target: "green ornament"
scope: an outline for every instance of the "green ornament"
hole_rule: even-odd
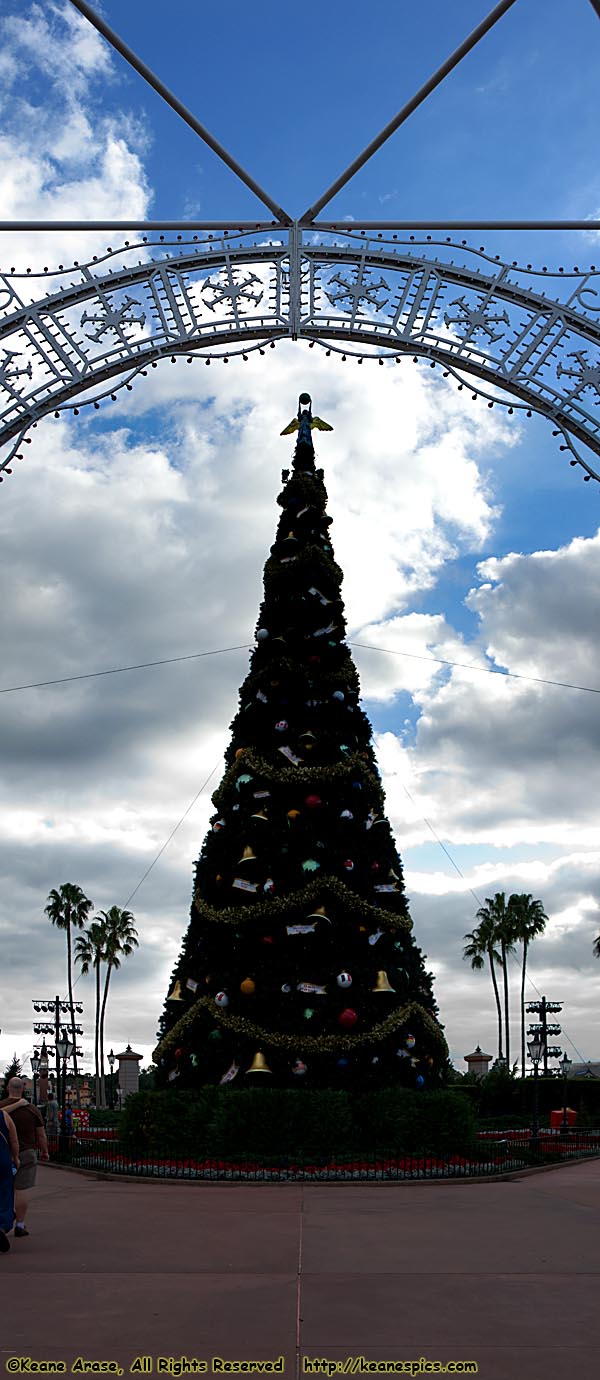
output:
[[[220,1041],[222,1037],[220,1030],[214,1029],[209,1032],[208,1039],[211,1041]]]
[[[252,776],[246,773],[247,774],[242,774],[237,778],[236,785],[236,789],[239,790],[244,785],[248,784],[252,782],[253,778]]]
[[[197,1054],[192,1054],[190,1060],[192,1067],[196,1068],[198,1065],[198,1059],[196,1055]]]
[[[307,1019],[311,1019],[315,1013],[314,1008],[306,1007],[303,1012],[303,1016]]]
[[[320,865],[319,862],[313,859],[307,859],[302,864],[302,870],[305,872],[313,872],[319,869]]]

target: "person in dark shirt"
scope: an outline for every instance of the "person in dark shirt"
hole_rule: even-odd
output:
[[[15,1225],[14,1234],[16,1238],[28,1236],[29,1232],[25,1220],[29,1204],[29,1194],[35,1183],[38,1158],[43,1161],[47,1161],[49,1157],[47,1140],[42,1116],[37,1107],[32,1106],[23,1096],[25,1084],[23,1079],[14,1076],[8,1083],[8,1096],[0,1102],[0,1110],[6,1111],[12,1119],[16,1130],[19,1143],[19,1153],[20,1165],[14,1180],[15,1200]]]

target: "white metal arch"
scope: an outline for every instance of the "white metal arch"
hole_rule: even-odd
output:
[[[274,219],[250,224],[139,222],[128,228],[149,232],[89,261],[40,274],[0,271],[0,480],[30,439],[28,433],[44,416],[96,406],[164,359],[184,354],[191,361],[249,353],[285,338],[300,339],[361,359],[424,358],[493,404],[539,412],[551,421],[573,465],[582,466],[585,480],[600,478],[595,457],[600,455],[600,270],[562,272],[505,262],[469,245],[455,233],[440,235],[440,226],[405,222],[356,225],[315,219],[318,213],[517,0],[502,0],[385,128],[297,222],[291,219],[91,8],[86,0],[70,1],[266,205]],[[0,222],[0,229],[108,229],[125,234],[127,226],[114,222],[21,222]],[[599,228],[595,222],[487,222],[488,229]],[[600,18],[600,0],[589,1]]]

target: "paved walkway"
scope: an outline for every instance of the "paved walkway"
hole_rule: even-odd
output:
[[[286,1380],[307,1372],[305,1358],[341,1362],[356,1355],[379,1361],[475,1361],[484,1380],[586,1380],[598,1374],[600,1350],[600,1160],[507,1182],[379,1185],[192,1185],[102,1181],[42,1166],[30,1215],[31,1234],[0,1259],[0,1377],[14,1356],[67,1361],[68,1371],[76,1357],[118,1362],[127,1376],[136,1357],[152,1357],[153,1373],[178,1373],[157,1358],[198,1358],[215,1374],[211,1358],[283,1360]]]

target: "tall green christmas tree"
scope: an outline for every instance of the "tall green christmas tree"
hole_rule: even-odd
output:
[[[249,673],[243,684],[226,759],[228,768],[213,798],[216,811],[197,864],[191,918],[166,1002],[155,1056],[162,1085],[193,1086],[216,1083],[363,1087],[391,1083],[434,1088],[446,1063],[447,1051],[422,954],[413,938],[399,855],[385,814],[384,795],[373,752],[370,722],[360,707],[358,676],[346,642],[341,570],[334,560],[322,470],[316,468],[311,428],[332,429],[312,416],[310,396],[301,394],[297,418],[285,432],[299,430],[292,469],[283,473],[284,489],[277,500],[283,511],[264,574],[264,593]]]

